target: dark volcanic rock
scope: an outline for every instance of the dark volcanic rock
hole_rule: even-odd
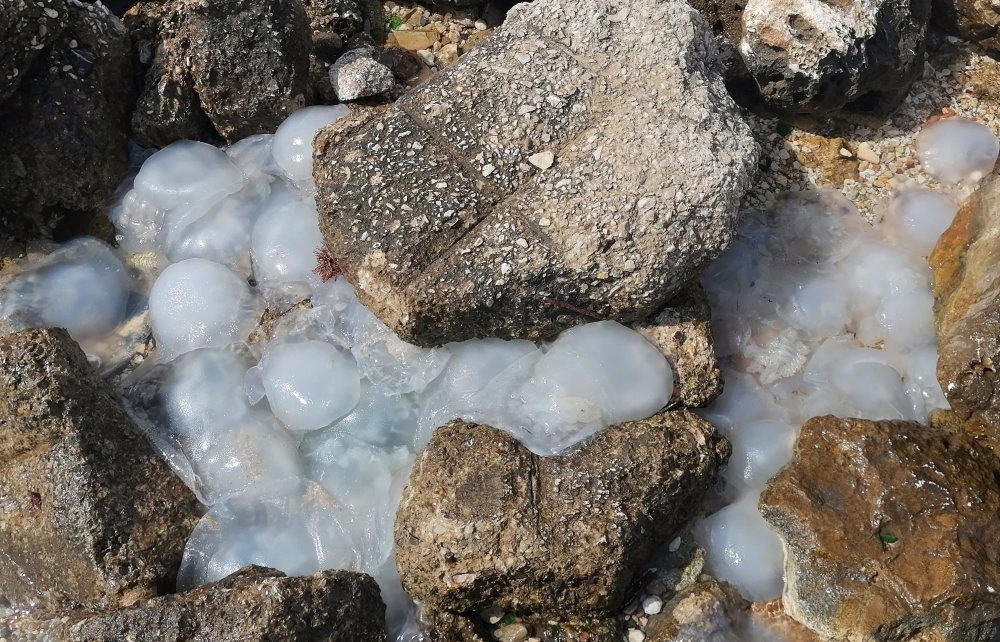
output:
[[[266,642],[384,642],[387,638],[384,620],[384,608],[375,580],[363,574],[336,570],[322,572],[306,577],[286,577],[278,571],[250,566],[220,581],[188,592],[156,598],[138,606],[99,613],[75,612],[0,620],[0,624],[10,627],[15,640],[44,639],[66,642],[119,642],[130,640],[185,642],[217,641]]]
[[[998,633],[1000,556],[996,543],[1000,537],[1000,466],[993,452],[962,435],[905,422],[820,417],[811,420],[801,429],[792,463],[771,480],[760,500],[761,512],[783,542],[786,554],[783,605],[788,614],[823,635],[835,640],[893,642],[913,639],[964,642],[985,642]]]
[[[531,453],[506,433],[484,426],[455,421],[437,430],[416,463],[397,512],[395,535],[397,563],[406,592],[434,608],[471,612],[490,605],[552,617],[602,617],[616,614],[656,548],[688,519],[729,455],[728,443],[706,422],[687,412],[663,412],[648,420],[614,426],[569,457],[543,458]]]
[[[133,119],[133,126],[139,141],[159,147],[183,138],[211,139],[213,129],[227,141],[234,141],[256,133],[272,133],[286,117],[306,103],[309,81],[310,28],[305,11],[300,0],[174,0],[168,3],[142,2],[125,16],[142,55],[142,48],[156,48]],[[144,40],[155,30],[155,45]]]
[[[568,3],[540,0],[518,5],[489,40],[399,100],[394,107],[345,138],[340,126],[316,136],[314,168],[322,230],[329,250],[358,289],[359,298],[404,338],[424,346],[484,336],[547,338],[572,325],[597,317],[633,322],[653,315],[730,241],[738,202],[754,170],[758,150],[723,84],[715,41],[701,17],[682,1],[642,0],[626,6],[606,0]]]
[[[881,114],[887,113],[896,107],[922,72],[931,0],[860,0],[853,2],[814,0],[748,0],[742,15],[743,29],[737,44],[747,68],[757,83],[764,98],[772,107],[795,113],[825,113],[843,110]]]
[[[39,2],[32,0],[5,0],[0,6],[0,104],[10,97],[25,76],[32,61],[61,34],[66,25],[67,13],[64,9],[64,0],[46,0]]]
[[[348,37],[362,30],[365,20],[365,0],[302,0],[309,22],[314,44],[322,40],[329,34],[336,34],[342,38]]]
[[[172,587],[185,542],[200,514],[200,508],[190,491],[175,477],[131,423],[108,384],[99,377],[80,349],[63,329],[25,331],[0,339],[0,597],[19,607],[76,605],[114,606],[133,603]]]
[[[31,66],[19,69],[20,85],[0,108],[0,216],[0,231],[19,236],[40,230],[47,231],[64,217],[85,217],[102,208],[127,168],[127,147],[128,115],[135,97],[128,38],[121,23],[102,6],[61,1],[56,9],[44,5],[43,16],[57,15],[64,27],[51,29],[61,34],[50,46],[40,48]],[[48,22],[41,20],[33,26],[36,31]],[[0,16],[5,16],[6,2]]]
[[[1000,386],[997,375],[1000,364],[1000,274],[996,269],[996,258],[1000,253],[1000,179],[994,179],[981,187],[960,209],[953,223],[940,239],[930,259],[934,271],[935,317],[938,340],[938,379],[951,407],[951,412],[937,414],[934,421],[961,424],[972,435],[986,440],[995,451],[1000,453]]]

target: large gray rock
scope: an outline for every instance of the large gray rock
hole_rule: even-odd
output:
[[[133,119],[136,136],[145,144],[162,145],[184,138],[207,138],[206,121],[227,141],[234,141],[256,133],[272,133],[286,117],[306,103],[309,79],[309,53],[311,46],[309,22],[300,0],[171,0],[165,9],[160,2],[144,2],[131,9],[125,20],[148,29],[147,22],[154,22],[157,33],[156,48]]]
[[[656,311],[730,241],[738,203],[755,167],[757,147],[722,83],[716,45],[701,16],[682,1],[643,0],[625,5],[607,0],[586,0],[571,3],[543,0],[516,6],[490,40],[401,99],[393,109],[346,134],[342,123],[318,135],[314,167],[322,229],[329,249],[368,306],[403,337],[423,345],[487,336],[543,338],[590,318],[611,318],[624,322],[644,319]]]
[[[64,218],[70,217],[83,228],[82,220],[102,209],[127,168],[128,115],[135,95],[128,38],[120,21],[102,6],[63,1],[36,3],[41,13],[36,20],[15,20],[13,27],[26,29],[24,34],[46,30],[32,54],[14,59],[20,82],[0,108],[0,214],[0,232],[21,237],[47,231]],[[11,66],[0,60],[0,78],[11,75]],[[13,90],[9,81],[0,80],[0,95]],[[7,1],[0,10],[0,23],[9,18]],[[21,32],[10,42],[15,49],[23,45]],[[0,51],[8,47],[0,26]],[[60,34],[52,43],[45,42],[52,33]]]
[[[556,618],[615,616],[654,552],[690,517],[729,455],[729,445],[708,423],[687,412],[663,412],[650,419],[612,427],[569,457],[544,458],[533,454],[507,434],[493,428],[456,421],[438,429],[415,464],[398,509],[395,528],[396,559],[403,585],[412,597],[440,610],[475,611],[494,604],[504,609]]]
[[[859,0],[855,2],[831,2],[824,0],[748,0],[742,14],[742,36],[738,48],[765,100],[773,107],[796,113],[823,113],[845,110],[867,113],[888,113],[899,103],[922,72],[931,0]]]
[[[18,607],[79,605],[110,606],[129,604],[171,589],[187,537],[200,516],[200,507],[188,489],[175,477],[129,420],[109,385],[100,378],[83,353],[63,329],[27,330],[0,339],[0,598]]]
[[[187,592],[152,599],[138,606],[97,613],[80,611],[0,620],[0,630],[7,626],[14,641],[21,642],[35,640],[49,642],[119,642],[135,640],[182,642],[223,641],[257,642],[384,642],[387,638],[384,619],[384,608],[376,582],[366,575],[339,570],[325,571],[306,577],[286,577],[278,571],[250,566],[218,582]]]

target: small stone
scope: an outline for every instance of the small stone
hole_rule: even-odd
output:
[[[436,66],[436,57],[433,51],[429,49],[424,49],[416,52],[418,56],[427,66]]]
[[[446,44],[437,51],[436,58],[440,67],[446,67],[456,62],[459,57],[459,49],[457,44]]]
[[[483,620],[484,620],[490,624],[495,624],[499,623],[506,613],[504,609],[492,606],[483,610],[480,614]]]
[[[482,176],[486,177],[490,176],[495,170],[495,166],[491,164],[483,165],[482,172]]]
[[[547,170],[553,165],[555,157],[553,153],[549,151],[545,151],[534,154],[528,158],[529,163],[542,170]]]
[[[842,147],[839,150],[840,157],[841,156],[847,158],[851,158],[854,156],[852,152],[849,149]]]
[[[522,624],[511,624],[503,627],[499,630],[496,636],[500,642],[525,642],[528,637],[528,629]]]
[[[397,46],[412,51],[418,51],[425,50],[433,46],[439,39],[439,34],[433,30],[424,30],[397,31],[393,33]]]
[[[879,153],[874,151],[867,143],[862,143],[858,148],[857,153],[857,157],[861,160],[877,164],[881,161]]]
[[[649,595],[642,599],[642,607],[644,612],[648,615],[655,615],[661,612],[663,606],[663,602],[661,598],[655,595]]]
[[[364,50],[352,50],[342,56],[334,63],[329,72],[330,79],[334,92],[339,100],[344,102],[377,95],[384,93],[392,89],[395,83],[395,76],[390,68],[375,60]]]
[[[646,637],[645,633],[638,629],[630,628],[628,631],[627,638],[628,642],[643,642]]]

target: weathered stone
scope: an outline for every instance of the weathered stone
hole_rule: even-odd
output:
[[[570,4],[543,0],[517,6],[489,41],[402,98],[394,109],[341,144],[320,133],[316,140],[315,169],[321,223],[329,250],[359,289],[359,295],[394,331],[422,345],[486,336],[546,338],[588,318],[611,318],[627,323],[646,318],[657,311],[730,241],[737,203],[754,169],[757,148],[722,84],[714,41],[699,15],[681,2],[644,0],[626,7],[604,0]],[[544,152],[546,170],[528,160]]]
[[[647,642],[739,642],[742,638],[740,629],[742,613],[748,605],[731,586],[712,579],[707,579],[682,590],[665,603],[660,614],[651,616],[645,629]]]
[[[637,324],[633,327],[660,349],[669,361],[674,373],[674,388],[669,407],[701,407],[707,405],[722,392],[722,378],[715,352],[710,323],[710,311],[703,290],[695,284],[683,292],[649,322]]]
[[[128,115],[134,96],[129,40],[121,23],[101,5],[87,5],[76,2],[60,2],[57,9],[40,2],[44,14],[65,22],[58,39],[47,47],[42,47],[31,65],[18,71],[21,81],[16,91],[0,107],[0,214],[0,232],[17,236],[48,230],[65,217],[83,219],[102,208],[127,167]]]
[[[949,33],[979,44],[989,50],[1000,53],[1000,4],[994,0],[934,0],[932,19],[938,27]]]
[[[7,625],[18,642],[37,640],[68,642],[121,642],[127,640],[186,642],[237,640],[244,642],[294,641],[299,642],[384,642],[387,638],[384,619],[385,608],[374,580],[364,574],[335,570],[322,572],[306,577],[286,577],[278,571],[257,567],[248,567],[218,582],[183,593],[154,598],[138,606],[96,613],[80,611],[0,620],[0,626]]]
[[[106,605],[130,604],[172,588],[186,539],[202,511],[190,491],[174,476],[131,423],[108,384],[102,380],[64,329],[27,330],[0,339],[0,597],[17,606]]]
[[[40,2],[24,0],[6,0],[0,7],[0,103],[9,98],[26,75],[31,64],[40,53],[60,36],[66,25],[67,13],[64,9],[64,0],[44,0]]]
[[[329,70],[330,79],[334,93],[340,101],[345,102],[378,95],[389,91],[395,86],[395,80],[393,72],[390,68],[375,60],[372,56],[373,52],[363,49],[357,49],[348,52],[339,58]]]
[[[1000,602],[995,588],[1000,580],[1000,555],[995,544],[1000,536],[1000,465],[994,453],[965,436],[908,422],[829,418],[813,418],[801,429],[792,463],[772,479],[759,500],[762,514],[781,539],[786,553],[783,605],[789,615],[827,638],[852,642],[875,640],[891,642],[915,639],[960,642],[985,642],[997,634]]]
[[[456,421],[438,429],[417,461],[398,509],[395,534],[397,563],[405,589],[411,596],[433,607],[469,612],[491,606],[549,617],[606,617],[617,613],[655,549],[688,518],[728,457],[729,446],[708,423],[687,412],[663,412],[648,420],[612,427],[569,457],[542,458],[531,453],[509,435],[493,428]]]
[[[302,0],[309,22],[314,44],[325,39],[330,34],[335,34],[341,38],[350,36],[362,30],[365,20],[364,6],[362,0]]]
[[[860,0],[856,2],[827,2],[823,0],[748,0],[742,15],[743,27],[739,50],[750,73],[756,81],[764,98],[772,107],[795,113],[825,113],[843,110],[877,114],[888,113],[900,102],[923,69],[925,42],[932,0]]]

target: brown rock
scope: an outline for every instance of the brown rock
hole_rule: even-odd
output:
[[[111,606],[130,604],[172,588],[184,544],[201,511],[191,492],[174,476],[131,423],[108,384],[99,377],[82,352],[63,329],[26,330],[0,339],[0,597],[18,607],[77,605]]]
[[[995,179],[980,188],[961,208],[949,229],[942,235],[930,259],[934,273],[935,315],[939,347],[938,379],[951,406],[951,413],[940,413],[934,421],[963,424],[971,434],[987,440],[996,451],[1000,452],[1000,393],[996,372],[1000,364],[1000,274],[994,268],[1000,251],[1000,179]]]
[[[706,422],[687,412],[664,412],[650,419],[612,427],[569,457],[541,458],[531,453],[506,433],[484,426],[455,421],[437,430],[417,461],[398,509],[395,532],[397,565],[407,593],[433,607],[467,612],[491,606],[549,617],[608,617],[621,607],[655,549],[687,519],[729,455],[728,443]]]
[[[695,284],[686,290],[650,322],[635,325],[634,328],[660,349],[669,361],[674,373],[674,388],[669,407],[702,407],[709,403],[722,392],[722,379],[715,353],[710,323],[710,312],[703,290]]]
[[[418,30],[411,30],[395,31],[391,34],[389,44],[410,51],[417,51],[427,49],[433,46],[439,39],[440,35],[435,29],[422,29]]]
[[[121,642],[127,640],[186,642],[216,641],[263,642],[384,642],[387,638],[384,620],[384,608],[377,584],[367,575],[333,569],[305,577],[286,577],[278,571],[257,567],[248,567],[218,582],[186,592],[152,599],[138,606],[96,613],[73,611],[52,615],[43,614],[0,620],[0,628],[9,627],[14,640],[57,640],[61,642]]]
[[[645,629],[647,642],[738,642],[742,639],[740,627],[747,604],[731,586],[712,579],[706,579],[681,591],[664,604],[660,614],[651,616]]]
[[[915,639],[962,642],[989,640],[997,632],[995,620],[1000,617],[1000,602],[994,590],[1000,580],[1000,555],[995,544],[1000,536],[1000,466],[992,452],[963,436],[910,423],[821,417],[808,421],[799,436],[792,463],[771,480],[760,500],[761,512],[783,542],[786,554],[783,605],[789,615],[825,637],[852,642],[875,640],[887,642]]]
[[[1000,4],[993,0],[934,0],[932,19],[939,28],[951,34],[976,43],[993,52],[1000,52]]]

